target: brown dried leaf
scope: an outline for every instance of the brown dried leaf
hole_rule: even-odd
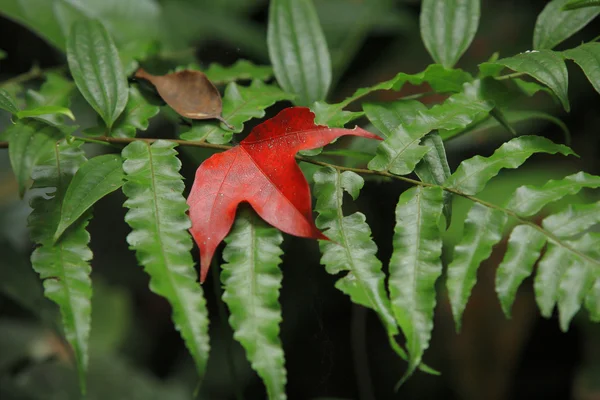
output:
[[[176,72],[165,75],[153,75],[140,68],[135,72],[135,77],[147,80],[153,84],[164,101],[179,114],[186,118],[202,120],[215,118],[229,125],[221,116],[222,108],[222,100],[219,92],[210,80],[201,71],[185,70]]]

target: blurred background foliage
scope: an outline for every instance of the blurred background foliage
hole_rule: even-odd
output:
[[[320,263],[317,242],[285,236],[281,302],[283,310],[282,336],[288,372],[289,399],[488,399],[600,399],[600,327],[577,317],[569,332],[561,334],[556,319],[542,320],[535,306],[531,281],[520,289],[511,321],[504,318],[493,287],[495,271],[506,247],[501,244],[479,270],[479,280],[465,312],[462,334],[456,335],[449,305],[441,281],[433,337],[425,362],[443,373],[438,377],[418,373],[396,394],[392,389],[406,366],[389,348],[385,333],[373,313],[353,304],[333,286],[336,278],[326,274]],[[267,0],[0,0],[0,84],[6,89],[38,89],[45,79],[38,69],[64,71],[65,24],[80,15],[98,18],[110,29],[130,74],[137,68],[134,59],[145,59],[144,67],[160,73],[182,65],[219,63],[229,65],[241,58],[268,65],[266,42]],[[168,303],[148,290],[148,279],[127,247],[122,194],[115,192],[96,205],[91,225],[94,293],[88,399],[191,399],[198,383],[191,360],[171,322]],[[40,281],[28,263],[32,248],[26,229],[28,202],[20,200],[6,150],[0,150],[0,399],[77,399],[79,395],[70,353],[61,336],[57,308],[43,297]],[[328,100],[337,102],[357,89],[393,77],[398,71],[416,73],[431,63],[418,33],[419,1],[367,0],[315,0],[332,57],[335,80]],[[503,172],[489,184],[481,197],[499,202],[522,183],[540,183],[580,170],[600,174],[600,100],[577,67],[569,65],[572,112],[568,115],[549,96],[539,95],[523,100],[523,109],[549,112],[565,121],[573,136],[572,146],[581,159],[535,156],[524,169]],[[207,373],[197,399],[265,399],[264,387],[251,369],[220,311],[217,269],[211,270],[214,277],[205,283],[211,322],[211,354]],[[472,72],[495,52],[506,57],[531,48],[535,20],[546,1],[482,0],[482,19],[475,41],[457,66]],[[390,258],[394,208],[399,194],[407,188],[401,182],[368,181],[357,206],[367,215],[382,261]],[[502,128],[485,125],[446,143],[451,168],[473,154],[489,155],[509,135]],[[562,129],[544,120],[528,120],[515,125],[520,134],[539,134],[561,143]],[[166,110],[153,120],[145,136],[167,138],[176,136],[176,127]],[[210,153],[200,148],[180,152],[188,185],[199,162]],[[93,126],[95,115],[82,98],[75,96],[71,102],[81,127]],[[453,243],[463,223],[467,205],[456,198],[453,223],[446,235],[446,244]],[[595,22],[558,47],[567,49],[598,35],[600,23]],[[400,93],[378,92],[370,100],[388,100],[429,89],[407,85]],[[11,124],[6,113],[0,114],[0,132]],[[269,117],[288,104],[282,103],[268,110]],[[423,100],[430,104],[442,99],[432,95]],[[22,73],[35,79],[21,80]]]

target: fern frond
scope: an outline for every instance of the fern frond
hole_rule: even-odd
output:
[[[353,172],[347,171],[342,173],[335,169],[328,167],[319,170],[314,174],[317,218],[316,224],[332,241],[319,241],[322,256],[321,262],[326,268],[327,272],[334,275],[344,271],[348,273],[336,282],[336,287],[350,297],[352,301],[376,311],[390,336],[396,335],[398,331],[385,288],[385,276],[382,270],[382,263],[376,258],[377,247],[371,237],[371,231],[364,214],[358,212],[348,216],[343,215],[342,207],[344,189],[356,200],[364,183],[363,178]]]
[[[150,290],[168,299],[173,309],[173,320],[193,358],[199,375],[203,375],[209,351],[208,324],[207,311],[202,289],[198,282],[191,254],[192,241],[188,231],[191,224],[186,214],[187,205],[182,194],[184,187],[183,179],[179,173],[181,164],[174,149],[175,145],[167,141],[158,141],[150,145],[145,142],[137,141],[131,143],[122,150],[123,168],[126,175],[123,191],[127,198],[125,205],[129,210],[124,218],[133,230],[126,238],[131,248],[135,250],[138,261],[150,276]]]
[[[552,215],[544,219],[542,222],[543,227],[557,236],[563,238],[571,237],[579,234],[596,224],[600,222],[600,201],[590,204],[580,204],[570,205],[563,211]]]
[[[496,290],[503,310],[506,316],[510,318],[511,312],[511,307],[514,301],[518,288],[525,278],[531,275],[534,265],[540,255],[542,249],[546,242],[546,238],[542,233],[531,226],[527,225],[518,225],[513,230],[509,238],[507,250],[503,260],[498,268],[496,276]]]
[[[476,280],[476,276],[479,265],[491,255],[493,246],[501,240],[504,227],[508,216],[500,210],[486,207],[476,202],[470,210],[465,221],[463,237],[455,248],[454,257],[447,270],[447,287],[457,331],[460,331],[462,315]]]
[[[600,277],[596,272],[596,277],[594,283],[591,288],[588,292],[585,298],[584,303],[586,308],[589,313],[590,319],[593,322],[600,322]]]
[[[74,350],[81,389],[85,393],[88,358],[88,343],[91,320],[91,303],[92,289],[90,277],[91,269],[89,262],[93,256],[88,246],[90,238],[88,233],[85,229],[91,216],[88,212],[83,216],[66,231],[60,240],[54,243],[53,237],[60,219],[62,202],[69,183],[80,165],[85,162],[84,152],[76,145],[68,145],[63,141],[41,154],[38,162],[32,173],[35,188],[55,191],[48,196],[42,191],[36,191],[31,200],[32,212],[28,220],[32,241],[38,245],[31,257],[32,267],[44,281],[44,292],[47,297],[58,304],[62,317],[65,335]]]
[[[424,352],[428,347],[433,327],[433,314],[436,302],[435,284],[442,271],[441,257],[442,247],[441,233],[438,223],[442,214],[443,204],[442,190],[437,187],[426,188],[416,187],[402,193],[396,209],[396,222],[394,238],[394,249],[389,267],[390,271],[389,288],[394,315],[406,338],[406,345],[410,356],[408,369],[405,378],[411,375],[421,361]]]
[[[286,400],[285,387],[287,379],[284,364],[284,355],[279,335],[279,325],[282,321],[281,310],[278,300],[282,277],[279,266],[283,252],[280,247],[283,239],[279,231],[269,226],[247,208],[239,212],[232,230],[225,240],[226,246],[223,252],[223,257],[226,262],[222,267],[221,280],[224,286],[223,299],[231,311],[229,321],[234,330],[234,338],[241,343],[252,366],[262,379],[267,389],[269,399],[278,400]]]
[[[576,155],[569,147],[555,143],[543,137],[537,136],[522,136],[513,139],[505,143],[499,148],[489,157],[476,156],[462,162],[457,169],[448,179],[445,186],[459,191],[465,194],[472,195],[477,193],[483,189],[489,180],[495,176],[504,168],[517,168],[521,165],[531,156],[536,153],[541,153],[571,155]]]

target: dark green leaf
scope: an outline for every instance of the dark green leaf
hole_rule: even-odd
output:
[[[35,188],[43,188],[45,191],[36,191],[31,200],[32,212],[28,220],[32,241],[39,245],[31,256],[32,266],[44,281],[45,295],[60,306],[65,336],[73,348],[77,365],[81,390],[85,393],[88,359],[88,343],[91,320],[91,303],[92,289],[90,277],[91,269],[89,263],[93,255],[88,246],[90,237],[85,228],[91,216],[89,213],[70,228],[56,244],[53,239],[60,217],[62,201],[70,181],[79,167],[85,162],[84,152],[76,145],[68,145],[63,141],[58,145],[44,150],[37,165],[32,174]],[[47,192],[53,189],[54,193],[48,195]]]
[[[210,122],[195,122],[190,130],[180,135],[182,139],[193,141],[201,141],[206,140],[211,143],[221,144],[228,143],[231,139],[234,132],[238,133],[243,131],[244,123],[253,118],[262,118],[265,114],[265,109],[272,105],[278,101],[291,99],[294,96],[285,92],[275,85],[269,85],[265,84],[260,81],[253,81],[251,85],[247,87],[231,83],[227,86],[223,100],[223,106],[222,117],[233,127],[233,131],[226,129],[223,124],[216,121]]]
[[[115,122],[110,133],[112,137],[132,138],[136,136],[136,131],[140,130],[144,131],[148,128],[150,119],[158,114],[160,110],[159,107],[149,103],[140,92],[137,87],[133,86],[129,88],[129,94],[127,104],[123,112]]]
[[[222,267],[221,280],[225,289],[223,299],[231,311],[229,321],[234,331],[234,338],[241,343],[252,366],[262,379],[266,387],[269,399],[285,400],[286,371],[284,365],[284,355],[279,335],[279,325],[282,321],[281,308],[278,300],[282,277],[279,266],[283,252],[280,248],[283,238],[279,231],[269,226],[248,209],[244,209],[237,217],[231,232],[225,240],[227,244],[223,252],[223,257],[226,262]]]
[[[480,264],[490,256],[494,245],[502,239],[503,230],[508,217],[500,211],[476,203],[470,210],[465,221],[463,237],[455,248],[453,260],[448,266],[446,283],[457,331],[460,331],[462,315],[473,287],[476,283],[477,273]]]
[[[124,204],[129,210],[124,218],[133,230],[126,238],[131,248],[135,250],[138,261],[150,276],[150,289],[168,300],[173,310],[172,318],[194,360],[199,375],[203,376],[209,351],[208,320],[205,301],[191,255],[192,242],[188,230],[191,224],[186,212],[188,207],[182,194],[184,187],[183,179],[179,173],[181,165],[174,149],[175,145],[166,141],[157,141],[150,146],[147,142],[135,141],[122,150],[126,180],[122,190],[128,199]]]
[[[533,47],[536,49],[551,49],[565,40],[580,30],[596,17],[600,13],[600,9],[594,7],[570,11],[566,11],[562,8],[571,0],[551,0],[539,15],[535,25],[533,41]]]
[[[19,107],[16,101],[10,93],[4,89],[0,89],[0,109],[7,111],[12,114],[17,114],[19,111]]]
[[[480,0],[423,0],[420,18],[420,32],[425,46],[435,62],[449,68],[455,65],[456,63],[472,42],[478,27],[480,15]]]
[[[16,115],[18,119],[33,117],[37,117],[46,115],[61,114],[67,116],[72,120],[76,119],[69,108],[57,106],[49,105],[47,106],[41,106],[36,108],[23,110],[19,111]]]
[[[581,8],[592,7],[600,7],[600,0],[569,0],[567,4],[562,8],[565,10],[573,10]]]
[[[273,69],[269,66],[256,65],[246,60],[239,60],[231,66],[225,67],[215,63],[211,64],[207,69],[203,71],[209,80],[215,84],[221,84],[228,83],[240,80],[260,80],[265,81],[271,78],[273,74]]]
[[[31,119],[19,121],[7,129],[7,133],[9,145],[9,154],[11,165],[17,179],[19,187],[19,195],[23,196],[28,186],[32,171],[41,156],[52,148],[64,135],[58,128],[45,122]]]
[[[76,84],[83,96],[110,128],[126,106],[128,98],[127,82],[116,47],[104,26],[99,21],[83,20],[74,23],[67,41],[67,57],[70,70]]]
[[[507,207],[521,216],[527,217],[538,213],[543,207],[568,195],[572,195],[577,193],[584,188],[596,188],[600,187],[600,177],[580,172],[573,175],[568,176],[560,180],[549,180],[546,184],[541,187],[526,185],[517,188],[507,203]]]
[[[108,154],[95,157],[89,160],[82,165],[75,174],[63,198],[59,224],[54,235],[54,240],[58,240],[65,230],[74,223],[89,209],[99,200],[108,194],[116,190],[122,186],[124,177],[121,157],[118,155]]]
[[[498,174],[501,169],[506,168],[517,168],[521,165],[531,156],[536,153],[541,153],[571,155],[575,154],[569,147],[562,145],[556,144],[545,138],[537,136],[522,136],[505,143],[499,148],[489,157],[476,156],[462,162],[454,173],[449,178],[446,183],[446,186],[460,191],[466,194],[472,195],[477,193],[483,189],[489,180]]]
[[[572,60],[579,65],[592,85],[599,94],[600,92],[600,43],[594,43],[586,43],[572,49],[563,52],[562,54],[567,58]]]
[[[507,250],[503,260],[497,269],[495,285],[498,296],[503,310],[506,316],[510,318],[511,314],[511,308],[515,298],[518,288],[525,278],[531,275],[535,263],[539,257],[542,249],[546,241],[546,237],[539,231],[528,225],[519,225],[513,229],[509,238]]]
[[[394,315],[406,338],[406,346],[410,356],[409,366],[404,378],[409,377],[421,362],[424,351],[428,348],[433,326],[433,315],[436,302],[435,284],[442,271],[441,257],[442,249],[441,233],[438,224],[442,213],[443,205],[442,189],[434,187],[430,188],[416,187],[402,193],[396,209],[396,222],[393,242],[394,249],[389,266],[390,273],[389,288]]]
[[[307,106],[326,97],[331,81],[331,63],[326,41],[321,28],[312,0],[271,0],[269,10],[269,18],[267,36],[267,41],[270,59],[278,82],[285,91],[296,94],[295,104]]]

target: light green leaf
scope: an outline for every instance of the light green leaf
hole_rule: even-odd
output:
[[[502,262],[497,269],[495,285],[498,296],[503,310],[506,316],[510,318],[511,314],[511,308],[515,298],[518,288],[525,278],[532,274],[533,266],[539,257],[542,249],[546,241],[546,237],[539,231],[528,225],[518,225],[513,230],[509,238],[507,250]]]
[[[517,72],[527,74],[549,87],[556,95],[559,99],[565,110],[569,112],[570,108],[568,96],[568,72],[564,61],[560,54],[549,50],[536,50],[519,54],[515,56],[498,60],[495,62]]]
[[[537,271],[534,282],[535,299],[542,316],[546,318],[550,318],[557,300],[558,296],[560,281],[570,264],[571,258],[569,252],[565,248],[550,242],[544,254],[538,264]]]
[[[221,84],[228,83],[240,80],[258,80],[265,81],[269,79],[273,76],[273,69],[269,66],[256,65],[246,60],[239,60],[231,66],[225,67],[215,63],[211,64],[207,69],[203,71],[210,81],[215,84]]]
[[[47,106],[43,106],[31,109],[21,110],[16,115],[18,119],[33,117],[56,114],[60,114],[64,115],[68,117],[72,120],[76,120],[73,114],[69,108],[57,106],[49,105]]]
[[[574,195],[584,188],[596,188],[600,187],[600,177],[588,174],[584,172],[575,173],[560,180],[550,180],[541,187],[526,185],[517,188],[507,203],[507,208],[524,217],[532,216],[539,212],[543,207],[568,195]]]
[[[477,31],[480,15],[480,0],[423,0],[420,16],[420,28],[421,36],[425,46],[435,62],[449,68],[455,65],[458,60],[470,45]]]
[[[589,7],[600,7],[600,0],[569,0],[567,4],[562,8],[565,10],[572,10]]]
[[[127,80],[122,67],[116,47],[104,26],[99,21],[83,20],[74,23],[67,41],[67,57],[70,70],[77,87],[87,101],[101,117],[110,129],[125,107],[128,99]]]
[[[394,249],[389,266],[390,273],[389,288],[394,315],[406,338],[406,346],[410,356],[408,369],[405,375],[405,379],[412,374],[421,361],[424,351],[428,348],[433,326],[433,315],[436,302],[435,284],[442,272],[441,256],[442,250],[441,232],[438,225],[443,209],[442,189],[434,187],[428,188],[416,187],[402,193],[396,209],[396,222],[393,243]]]
[[[566,209],[561,212],[552,215],[544,219],[542,222],[543,227],[551,232],[555,235],[560,237],[565,238],[580,234],[597,223],[600,223],[600,201],[592,204],[572,204],[568,205]]]
[[[116,190],[122,186],[124,177],[121,156],[112,154],[107,154],[92,158],[83,164],[75,174],[63,198],[59,224],[54,235],[54,241],[58,240],[65,230],[74,223],[89,209],[99,200],[108,194]]]
[[[572,319],[579,310],[587,294],[593,287],[596,279],[597,265],[593,265],[587,260],[578,256],[572,256],[562,277],[559,285],[557,303],[559,314],[559,320],[560,326],[563,331],[567,331]],[[575,241],[569,243],[573,248],[584,253],[589,253],[595,259],[600,260],[600,233],[588,233]]]
[[[159,107],[149,103],[140,92],[136,86],[131,86],[129,90],[128,100],[123,112],[115,122],[110,133],[112,137],[132,138],[136,136],[136,131],[140,130],[144,131],[148,128],[150,119],[158,114],[160,110]]]
[[[318,170],[314,175],[315,186],[314,191],[317,201],[315,209],[318,214],[316,225],[332,240],[319,242],[322,255],[321,262],[326,268],[327,272],[334,275],[344,272],[348,272],[336,282],[336,287],[351,298],[353,302],[374,310],[378,315],[390,336],[395,336],[398,332],[385,287],[385,276],[382,271],[382,263],[376,258],[377,247],[371,237],[371,231],[364,215],[358,212],[345,217],[342,212],[343,192],[347,191],[355,200],[364,183],[363,178],[352,172],[347,171],[342,173],[335,169],[326,167]]]
[[[33,120],[22,120],[11,126],[7,129],[6,133],[8,137],[10,162],[18,183],[20,196],[22,197],[27,189],[33,168],[43,154],[51,149],[64,135],[58,128],[42,121],[31,119]]]
[[[277,81],[285,91],[296,94],[295,104],[307,106],[326,97],[331,81],[332,70],[330,57],[326,42],[312,0],[272,0],[270,3],[267,36],[269,55]]]
[[[281,309],[278,299],[282,276],[279,266],[283,252],[280,247],[283,237],[279,231],[269,226],[247,208],[239,212],[231,232],[225,240],[226,246],[223,252],[223,257],[226,262],[222,267],[221,280],[224,286],[223,299],[228,306],[231,313],[229,321],[234,331],[234,338],[242,344],[252,367],[262,379],[266,387],[269,399],[286,400],[285,387],[287,379],[284,364],[284,355],[279,335],[279,326],[282,320]]]
[[[335,127],[343,127],[348,123],[363,116],[365,112],[353,112],[342,110],[343,106],[339,104],[328,104],[324,102],[317,101],[310,107],[312,112],[316,115],[315,120],[315,124],[320,125],[324,125],[332,128]]]
[[[400,128],[379,145],[375,156],[369,164],[369,169],[380,171],[389,171],[395,174],[402,175],[412,172],[416,164],[429,149],[423,146],[419,146],[422,151],[419,158],[418,154],[413,154],[405,160],[407,149],[416,150],[420,139],[431,131],[439,129],[453,129],[466,126],[472,121],[479,118],[481,114],[486,114],[492,109],[493,104],[479,97],[479,81],[472,84],[465,84],[463,92],[451,96],[443,103],[435,106],[430,109],[417,105],[418,102],[412,101],[408,103],[391,103],[395,104],[408,104],[413,111],[411,115],[414,119],[407,121],[407,125]],[[401,121],[397,118],[390,126]],[[403,114],[403,118],[409,118],[408,115]]]
[[[27,109],[37,108],[43,106],[59,106],[68,108],[70,104],[70,98],[75,87],[72,81],[55,72],[46,73],[46,80],[40,87],[39,91],[29,90],[26,93],[26,97]]]
[[[124,218],[132,229],[126,240],[135,251],[138,261],[150,276],[150,289],[168,300],[173,310],[172,318],[194,360],[199,375],[203,376],[209,351],[208,320],[205,301],[191,255],[192,242],[188,230],[191,224],[186,212],[188,207],[182,194],[184,187],[183,179],[179,173],[181,165],[174,149],[175,145],[166,141],[157,141],[150,146],[147,142],[135,141],[123,149],[122,153],[126,182],[122,189],[128,200],[124,204],[129,210]]]
[[[421,181],[428,183],[439,185],[444,185],[451,173],[447,160],[445,148],[442,140],[440,136],[437,132],[431,132],[424,137],[421,141],[422,145],[430,149],[424,156],[415,168],[415,172]],[[452,206],[452,194],[447,191],[443,191],[444,206],[443,211],[446,221],[446,225],[449,226],[451,222]]]
[[[466,194],[473,195],[481,191],[490,179],[497,175],[502,168],[517,168],[521,165],[531,156],[536,153],[543,153],[554,154],[559,153],[565,155],[576,155],[568,146],[556,144],[546,138],[537,136],[522,136],[505,143],[499,148],[489,157],[476,156],[462,162],[457,169],[449,178],[446,183],[446,186],[460,191]]]
[[[534,28],[533,45],[534,49],[551,49],[573,35],[580,30],[596,17],[600,12],[600,10],[593,7],[570,11],[566,11],[562,8],[571,0],[551,0],[539,15]]]
[[[85,162],[84,152],[76,145],[68,145],[63,141],[58,145],[45,149],[32,175],[35,188],[44,188],[44,191],[36,191],[31,200],[32,212],[28,220],[32,241],[38,245],[31,258],[33,268],[44,281],[45,295],[59,306],[66,338],[73,348],[77,365],[81,390],[86,393],[86,376],[88,361],[88,343],[91,320],[91,303],[92,289],[90,277],[91,269],[89,263],[93,255],[88,246],[90,236],[85,229],[91,216],[90,213],[80,220],[55,244],[53,238],[60,217],[62,201],[70,181],[80,165]],[[53,193],[48,196],[47,191],[55,189]]]
[[[572,60],[580,66],[589,81],[598,93],[600,93],[600,43],[592,42],[594,43],[586,43],[572,49],[567,50],[562,53],[565,57]]]
[[[447,288],[457,331],[460,331],[462,315],[476,281],[479,265],[491,255],[492,249],[502,238],[503,229],[507,220],[507,215],[498,210],[486,207],[476,202],[469,211],[465,222],[463,236],[454,250],[454,257],[448,267]]]
[[[0,89],[0,109],[4,110],[12,114],[17,114],[19,111],[19,107],[16,101],[10,93],[4,89]]]
[[[600,322],[600,278],[596,273],[596,278],[591,288],[588,292],[585,298],[584,302],[585,306],[588,311],[592,322]]]
[[[278,101],[291,99],[294,96],[285,92],[275,85],[269,85],[265,84],[260,81],[253,81],[251,85],[247,87],[231,83],[227,87],[223,99],[223,106],[222,117],[233,127],[233,131],[225,128],[223,124],[216,121],[208,122],[195,122],[189,131],[181,134],[181,138],[186,140],[197,141],[206,140],[211,143],[220,144],[228,143],[231,139],[234,132],[238,133],[243,131],[244,123],[253,118],[262,118],[265,114],[265,109],[272,105]]]

